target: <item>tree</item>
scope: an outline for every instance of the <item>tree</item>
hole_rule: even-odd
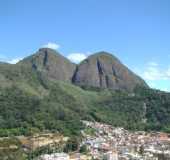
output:
[[[87,153],[87,146],[86,145],[82,145],[80,148],[80,153]]]
[[[64,149],[65,150],[63,151],[68,153],[69,152],[73,152],[77,150],[78,150],[79,144],[78,139],[75,137],[73,137],[68,140]]]

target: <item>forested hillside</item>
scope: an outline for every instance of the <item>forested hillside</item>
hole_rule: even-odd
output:
[[[66,135],[74,135],[79,134],[80,130],[83,126],[79,120],[92,120],[109,123],[115,126],[119,126],[134,130],[159,130],[170,131],[170,94],[165,93],[149,89],[137,89],[134,94],[129,94],[125,92],[107,90],[100,90],[94,91],[94,87],[92,90],[85,90],[73,85],[60,82],[49,84],[47,89],[48,94],[43,96],[34,94],[34,92],[27,92],[16,85],[16,84],[6,88],[1,88],[0,105],[0,136],[17,135],[30,135],[30,134],[47,130],[63,133]]]
[[[68,135],[79,135],[80,131],[83,126],[81,120],[99,121],[122,127],[132,130],[147,130],[170,131],[170,94],[163,92],[151,89],[144,85],[137,85],[133,91],[129,92],[126,90],[116,90],[111,88],[107,88],[85,85],[77,86],[67,81],[68,76],[66,81],[56,80],[57,75],[53,77],[48,77],[50,69],[48,65],[39,67],[39,69],[35,68],[34,64],[39,65],[40,61],[33,62],[33,66],[24,62],[24,61],[14,65],[3,63],[0,64],[0,136],[23,135],[28,135],[39,132],[46,131],[59,132]],[[69,63],[65,59],[62,63]],[[51,73],[59,72],[58,69]],[[66,76],[68,71],[64,69]],[[53,62],[53,66],[57,63]]]

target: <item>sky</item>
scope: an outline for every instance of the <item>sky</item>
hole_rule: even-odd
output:
[[[11,63],[15,63],[24,57],[34,53],[37,50],[42,47],[49,47],[57,50],[72,61],[77,63],[85,58],[89,55],[99,51],[106,51],[110,52],[119,58],[126,66],[139,75],[153,88],[154,88],[166,91],[170,91],[170,0],[0,0],[0,61],[5,61]]]

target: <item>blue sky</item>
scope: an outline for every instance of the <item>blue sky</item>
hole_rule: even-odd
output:
[[[48,46],[56,49],[64,55],[72,60],[77,62],[92,53],[103,50],[111,52],[115,55],[132,70],[137,73],[145,79],[151,87],[170,91],[170,0],[0,0],[0,60],[14,63],[18,60],[33,53],[39,48],[43,46]]]

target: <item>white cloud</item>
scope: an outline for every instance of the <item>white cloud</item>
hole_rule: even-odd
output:
[[[89,53],[86,54],[82,53],[72,53],[68,55],[67,58],[73,62],[76,63],[78,63],[87,58],[87,56]]]
[[[154,62],[149,62],[147,66],[146,66],[144,71],[141,76],[146,80],[170,80],[170,67],[165,69],[160,68],[158,64]]]
[[[0,57],[0,61],[3,62],[10,63],[11,64],[15,64],[24,58],[21,58],[17,57],[19,58],[10,59],[4,55],[1,54]]]
[[[41,47],[46,48],[50,48],[56,50],[60,48],[60,45],[57,44],[52,42],[49,42]]]
[[[146,81],[151,88],[153,88],[168,92],[170,92],[170,85],[169,80],[164,80],[160,79],[162,80],[146,80]]]
[[[150,67],[146,68],[146,69],[143,73],[143,78],[147,80],[158,80],[163,78],[164,76],[164,74],[157,68],[153,67]]]
[[[170,66],[168,67],[161,67],[163,66],[155,62],[153,62],[152,61],[147,63],[146,64],[143,69],[136,69],[136,73],[140,75],[148,84],[151,88],[154,88],[159,89],[163,91],[169,91],[170,93]]]
[[[166,72],[166,74],[170,79],[170,67],[169,67]]]
[[[148,65],[153,66],[158,66],[158,63],[151,61],[153,62],[148,62]]]
[[[23,59],[24,58],[13,58],[15,59],[8,60],[7,63],[14,64],[18,63],[19,61]]]

